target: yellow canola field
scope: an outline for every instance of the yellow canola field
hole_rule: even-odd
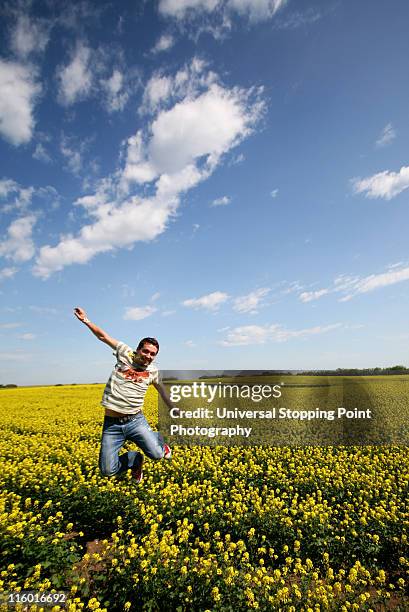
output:
[[[138,488],[128,475],[119,480],[100,477],[97,462],[102,419],[101,398],[102,385],[2,389],[0,396],[0,453],[3,459],[0,474],[0,589],[4,595],[23,590],[38,592],[67,592],[67,610],[219,610],[283,610],[287,611],[352,610],[409,610],[407,591],[409,560],[407,545],[408,515],[409,451],[406,446],[350,447],[174,447],[172,461],[145,461],[143,482]],[[152,389],[145,403],[145,414],[154,427],[157,421],[157,395]],[[40,610],[40,606],[17,606],[17,610]]]

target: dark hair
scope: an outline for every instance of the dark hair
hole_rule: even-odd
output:
[[[148,343],[153,345],[157,348],[157,352],[159,352],[159,344],[156,338],[150,337],[146,337],[142,339],[141,339],[138,345],[136,350],[138,351],[139,349],[143,348],[144,345]]]

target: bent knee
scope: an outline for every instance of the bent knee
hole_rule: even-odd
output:
[[[157,461],[162,459],[164,455],[164,450],[160,447],[158,447],[154,449],[149,449],[149,451],[145,451],[148,457],[153,460]]]

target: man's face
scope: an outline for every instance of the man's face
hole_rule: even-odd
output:
[[[145,343],[142,347],[135,352],[134,357],[134,361],[139,364],[145,367],[149,365],[155,358],[158,351],[157,347],[154,345],[149,343]]]

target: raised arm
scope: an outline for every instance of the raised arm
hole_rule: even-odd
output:
[[[75,316],[90,329],[93,334],[100,340],[106,344],[116,350],[119,341],[111,337],[103,330],[91,322],[87,316],[85,310],[79,307],[75,307],[74,312]]]

